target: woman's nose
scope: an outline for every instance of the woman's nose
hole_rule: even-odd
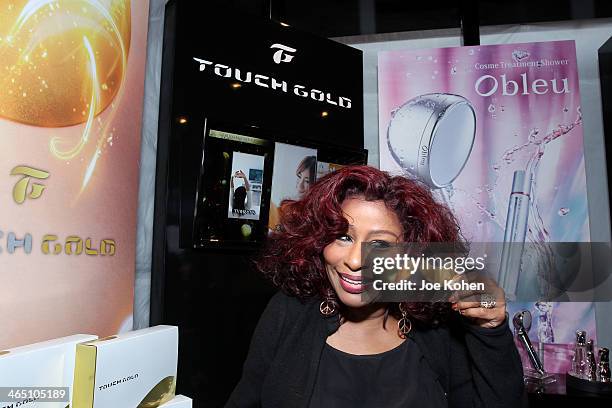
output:
[[[345,259],[346,265],[353,271],[357,271],[362,268],[361,253],[361,242],[355,242],[350,248]]]
[[[299,193],[304,193],[306,189],[305,188],[305,184],[303,179],[299,179],[297,185],[297,189]]]

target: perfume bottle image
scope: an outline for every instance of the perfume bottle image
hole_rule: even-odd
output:
[[[472,104],[465,98],[459,95],[440,93],[433,93],[418,96],[408,101],[393,112],[387,131],[387,142],[391,155],[396,163],[405,171],[424,182],[434,189],[448,188],[460,174],[468,160],[474,143],[476,130],[476,116]]]
[[[516,170],[513,175],[513,179],[512,188],[509,200],[504,235],[498,282],[505,292],[506,296],[509,300],[515,300],[521,268],[521,265],[527,229],[529,213],[529,207],[532,179],[532,174],[526,175],[525,171],[521,170]]]
[[[596,381],[597,376],[596,371],[597,366],[595,358],[593,351],[587,351],[586,356],[586,379],[590,381]]]
[[[611,382],[611,375],[609,363],[609,348],[601,348],[599,351],[599,361],[597,369],[597,381],[607,383]]]
[[[595,353],[594,348],[594,343],[593,339],[589,339],[586,344],[586,349],[587,353],[590,352]]]
[[[581,378],[585,378],[586,364],[586,331],[576,331],[576,340],[574,348],[574,353],[571,364],[571,374],[577,377]]]

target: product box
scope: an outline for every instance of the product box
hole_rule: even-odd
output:
[[[47,341],[24,346],[2,351],[0,349],[0,387],[14,387],[22,391],[24,387],[35,387],[40,388],[39,394],[48,387],[69,387],[69,397],[73,391],[72,387],[74,372],[76,348],[77,344],[97,339],[97,336],[91,335],[78,334],[71,336]],[[18,401],[0,401],[0,408],[18,407],[31,408],[63,408],[69,406],[69,402],[41,402],[31,398],[27,397]]]
[[[77,346],[72,408],[155,408],[172,399],[175,395],[178,349],[178,328],[173,326],[156,326],[81,344]]]
[[[189,398],[185,396],[181,395],[177,395],[176,397],[166,403],[160,405],[160,408],[192,408],[192,400]]]

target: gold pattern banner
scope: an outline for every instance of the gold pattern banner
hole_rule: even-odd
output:
[[[9,2],[2,2],[4,6],[0,12],[0,62],[2,70],[0,77],[0,117],[36,126],[49,127],[68,126],[86,122],[90,110],[95,116],[107,108],[119,90],[125,74],[127,55],[130,43],[130,2],[125,0],[16,0]]]
[[[79,333],[91,333],[101,337],[132,330],[133,318],[139,171],[149,9],[149,0],[0,0],[0,174],[0,297],[0,350]]]

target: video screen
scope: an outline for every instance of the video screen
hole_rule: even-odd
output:
[[[322,161],[318,161],[317,164],[317,174],[316,176],[317,180],[328,174],[335,172],[346,165],[326,162]]]
[[[249,172],[249,180],[253,182],[256,182],[261,184],[263,181],[263,170],[255,169],[250,169]]]
[[[238,152],[233,152],[232,167],[229,183],[230,184],[228,214],[228,218],[259,220],[260,212],[261,195],[263,178],[264,156],[249,154]],[[260,175],[253,180],[252,174]],[[245,176],[248,172],[249,177]]]
[[[231,126],[212,121],[204,131],[202,164],[199,176],[193,230],[194,247],[226,247],[261,244],[269,233],[275,230],[280,221],[279,209],[283,200],[300,200],[316,180],[348,164],[361,164],[367,161],[366,152],[328,146],[320,147],[314,145],[306,146],[275,141],[281,140],[259,128]]]
[[[316,181],[317,165],[317,149],[276,142],[274,150],[274,157],[270,209],[270,213],[268,223],[268,229],[274,230],[279,221],[278,210],[282,201],[286,199],[292,199],[297,200],[309,189],[310,185]]]
[[[213,124],[205,132],[203,147],[203,159],[198,184],[193,232],[194,247],[224,247],[238,245],[260,243],[266,235],[269,203],[269,194],[271,182],[273,145],[265,139],[257,137],[247,129],[227,131],[219,125]]]

